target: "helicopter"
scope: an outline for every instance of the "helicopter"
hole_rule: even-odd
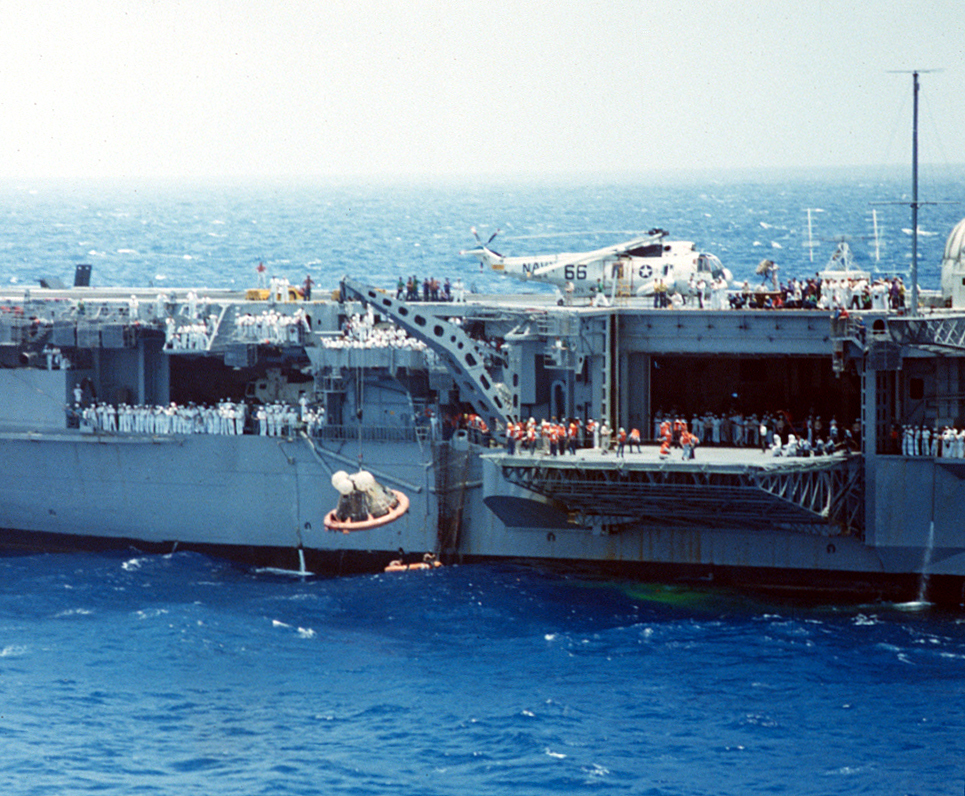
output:
[[[624,296],[652,296],[660,281],[669,292],[689,293],[694,279],[716,280],[723,279],[729,284],[733,277],[715,255],[699,252],[692,242],[667,240],[668,231],[657,228],[649,230],[646,234],[621,243],[590,251],[523,256],[504,256],[489,246],[499,233],[499,228],[484,242],[474,226],[471,230],[479,246],[459,253],[477,258],[482,266],[517,279],[549,283],[575,297],[600,293]]]

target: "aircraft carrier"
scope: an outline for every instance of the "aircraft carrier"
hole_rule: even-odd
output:
[[[381,571],[392,559],[417,560],[428,551],[447,564],[499,559],[532,561],[638,577],[822,595],[961,603],[965,597],[965,459],[928,451],[908,455],[896,435],[902,427],[965,428],[965,302],[955,291],[955,271],[947,307],[912,312],[653,308],[652,301],[628,296],[601,307],[580,300],[561,307],[553,296],[467,296],[464,302],[415,302],[347,277],[333,293],[307,301],[289,290],[203,291],[51,287],[5,290],[0,300],[0,529],[4,548],[30,552],[131,545],[150,551],[193,549],[263,566],[317,572]],[[778,457],[757,447],[699,446],[694,459],[661,455],[651,433],[656,414],[737,411],[746,416],[779,411],[794,424],[810,416],[835,417],[854,442],[825,455]],[[644,449],[619,455],[585,440],[576,453],[552,456],[543,448],[511,451],[505,444],[506,423],[531,417],[592,419],[644,431]],[[326,516],[339,500],[332,476],[362,468],[409,499],[408,511],[397,520],[345,533],[326,529]],[[232,422],[201,422],[203,407],[230,407]],[[284,419],[269,427],[265,409],[285,409]],[[134,409],[164,420],[133,423]]]

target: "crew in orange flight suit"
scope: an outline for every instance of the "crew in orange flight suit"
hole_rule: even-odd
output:
[[[693,434],[686,430],[684,430],[681,435],[681,445],[683,453],[683,459],[694,459],[694,450],[697,444],[699,444],[699,439]]]

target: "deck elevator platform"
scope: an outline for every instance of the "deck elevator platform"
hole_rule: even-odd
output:
[[[655,448],[621,457],[596,451],[581,451],[574,456],[487,454],[484,458],[497,468],[510,490],[487,497],[486,504],[508,525],[520,524],[526,516],[521,499],[544,503],[544,510],[556,510],[572,524],[583,525],[603,533],[616,533],[635,525],[765,528],[776,528],[826,536],[864,535],[862,457],[840,454],[802,458],[776,458],[748,448],[701,450],[696,460],[681,461],[679,450],[671,459],[660,459]]]

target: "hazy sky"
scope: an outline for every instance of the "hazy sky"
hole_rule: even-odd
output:
[[[819,167],[909,162],[912,77],[887,70],[943,69],[922,77],[922,160],[945,164],[965,162],[965,10],[952,0],[816,2],[561,0],[555,2],[416,0],[406,2],[273,0],[134,2],[119,0],[4,0],[0,17],[0,176],[466,175],[789,166]]]

